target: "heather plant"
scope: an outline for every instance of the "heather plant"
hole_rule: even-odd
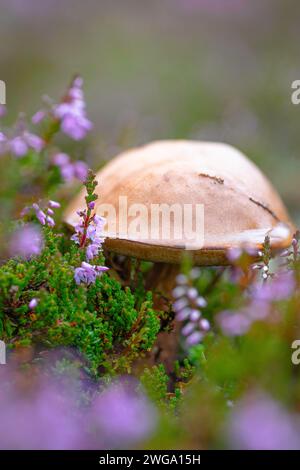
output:
[[[159,328],[159,320],[152,306],[151,294],[145,294],[143,303],[139,309],[135,309],[135,296],[129,289],[124,290],[117,281],[104,274],[100,277],[95,278],[91,285],[77,285],[74,279],[74,271],[80,260],[80,255],[75,247],[71,247],[69,252],[61,252],[62,238],[46,226],[43,230],[45,247],[39,257],[33,257],[29,260],[12,259],[2,266],[0,272],[1,298],[1,337],[12,348],[34,344],[38,347],[74,346],[83,353],[91,369],[95,374],[99,368],[120,372],[129,369],[133,359],[152,346]]]

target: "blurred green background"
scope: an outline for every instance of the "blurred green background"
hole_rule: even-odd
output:
[[[240,148],[263,169],[279,190],[294,217],[300,222],[299,199],[300,149],[300,107],[291,104],[291,82],[300,78],[299,57],[299,1],[295,0],[103,0],[0,0],[0,78],[6,82],[8,112],[6,123],[12,123],[20,110],[30,114],[40,108],[40,95],[47,94],[55,98],[61,95],[74,73],[80,73],[84,77],[89,116],[96,124],[86,152],[86,160],[95,168],[104,160],[114,155],[121,149],[156,139],[185,138],[224,141]]]

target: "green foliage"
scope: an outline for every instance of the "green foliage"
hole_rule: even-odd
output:
[[[160,365],[152,367],[151,369],[146,369],[141,377],[141,382],[147,391],[149,396],[154,402],[158,404],[162,407],[165,407],[167,400],[168,390],[168,386],[169,378],[165,371],[164,367],[161,363]]]
[[[181,365],[177,360],[174,366],[174,373],[171,382],[168,374],[167,374],[163,364],[159,364],[150,369],[146,368],[140,378],[142,384],[147,391],[149,397],[162,411],[169,412],[178,411],[182,401],[183,395],[183,391],[192,378],[195,372],[195,368],[186,357]],[[171,393],[169,389],[173,389]]]
[[[89,286],[83,285],[77,286],[74,281],[74,268],[80,264],[80,252],[73,244],[67,252],[63,252],[62,238],[45,227],[44,234],[46,242],[44,250],[40,257],[28,261],[10,260],[0,268],[0,337],[12,348],[30,345],[34,345],[38,350],[45,347],[50,348],[61,346],[75,346],[82,354],[89,369],[95,374],[99,371],[113,373],[129,371],[133,360],[152,347],[160,327],[159,314],[153,310],[151,293],[146,294],[137,309],[135,297],[129,288],[125,289],[108,274],[104,274]],[[28,304],[33,297],[40,301],[34,310],[30,310]]]
[[[95,189],[98,184],[98,183],[95,179],[95,175],[92,170],[89,170],[88,176],[86,181],[85,184],[86,189],[87,193],[85,200],[88,207],[89,203],[96,201],[98,199],[98,195],[96,194],[95,193]]]

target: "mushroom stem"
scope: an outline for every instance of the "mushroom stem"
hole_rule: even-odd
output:
[[[154,295],[154,307],[159,310],[169,311],[172,291],[176,283],[176,277],[180,270],[180,266],[166,263],[155,263],[148,276],[146,283],[146,287],[158,295]],[[178,322],[172,320],[170,326],[171,327],[170,331],[164,331],[160,332],[153,348],[146,361],[149,366],[157,364],[158,362],[163,364],[168,374],[171,374],[174,369],[174,364],[177,358],[178,353],[179,341],[180,327]]]
[[[176,277],[179,272],[180,267],[176,264],[160,263],[155,263],[153,267],[149,273],[146,282],[146,286],[147,290],[157,291],[166,297],[170,297],[172,291],[175,286],[176,282]]]
[[[217,269],[215,274],[213,278],[204,291],[202,295],[205,296],[212,292],[215,287],[218,283],[219,281],[222,277],[227,267],[225,266],[226,267],[221,267],[218,269]]]

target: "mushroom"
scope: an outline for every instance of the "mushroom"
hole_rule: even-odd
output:
[[[208,266],[224,266],[229,264],[227,254],[228,249],[246,244],[261,248],[266,235],[269,235],[271,249],[276,250],[284,249],[291,243],[293,226],[278,194],[260,170],[239,151],[231,146],[221,143],[186,141],[159,141],[120,154],[97,173],[99,197],[95,209],[99,215],[109,216],[105,234],[106,238],[105,246],[107,250],[120,254],[154,262],[154,266],[148,278],[148,287],[169,295],[174,285],[176,275],[184,253],[188,253],[192,258],[195,265]],[[137,231],[137,225],[143,225],[151,213],[151,208],[163,205],[168,208],[176,206],[179,211],[186,205],[203,207],[202,217],[193,239],[180,230],[183,218],[174,213],[170,218],[170,232],[164,237],[161,218],[149,221],[153,230]],[[174,335],[161,333],[157,345],[162,352],[160,359],[170,371],[177,346],[176,330]],[[85,207],[85,191],[81,191],[70,203],[65,213],[65,222],[74,228],[78,221],[77,211]],[[188,221],[197,226],[195,210]],[[126,203],[127,215],[123,213],[124,207],[120,207],[120,201]]]
[[[109,251],[157,263],[181,264],[183,254],[187,249],[193,260],[194,264],[204,266],[219,266],[228,264],[227,253],[229,248],[250,244],[260,248],[264,242],[265,236],[269,234],[271,249],[276,250],[286,248],[291,242],[293,227],[286,210],[278,194],[260,170],[239,151],[231,146],[221,143],[186,141],[159,141],[120,154],[97,173],[99,197],[96,207],[96,212],[105,212],[108,207],[114,208],[109,217],[111,223],[106,228],[106,247]],[[183,224],[182,218],[176,216],[170,211],[170,233],[163,237],[162,217],[151,218],[153,206],[157,214],[157,206],[172,209],[177,207],[204,205],[204,218],[202,222],[202,233],[196,233],[193,239],[188,239],[179,224]],[[65,213],[65,220],[68,225],[75,226],[78,221],[77,211],[84,208],[84,190],[72,200]],[[138,232],[137,226],[146,220],[146,216],[148,225],[142,234]],[[195,229],[195,210],[191,221]],[[124,216],[127,209],[127,221]]]

